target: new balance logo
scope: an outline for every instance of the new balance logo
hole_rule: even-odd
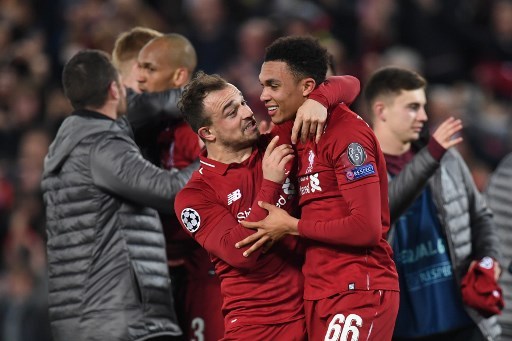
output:
[[[228,205],[230,205],[234,202],[241,198],[241,194],[240,189],[238,189],[227,195]]]

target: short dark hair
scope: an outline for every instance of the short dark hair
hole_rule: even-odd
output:
[[[74,109],[82,109],[88,107],[95,108],[99,108],[106,103],[109,87],[112,82],[119,82],[119,77],[115,68],[111,62],[108,54],[101,50],[83,50],[74,55],[65,65],[62,74],[62,82],[65,95],[70,101]]]
[[[211,116],[205,111],[204,100],[209,93],[222,90],[228,87],[228,82],[220,76],[216,74],[209,75],[200,70],[189,83],[185,87],[181,97],[178,103],[178,107],[183,114],[185,119],[196,133],[200,128],[211,124]]]
[[[368,80],[364,89],[364,99],[369,110],[376,98],[382,95],[391,95],[393,94],[398,95],[403,90],[409,91],[424,88],[427,86],[427,81],[420,75],[417,72],[403,68],[389,66],[376,70]]]
[[[285,36],[277,39],[266,48],[266,52],[264,62],[275,61],[281,61],[286,63],[297,81],[307,77],[313,78],[318,86],[325,80],[329,59],[327,50],[319,44],[318,40],[310,36]]]

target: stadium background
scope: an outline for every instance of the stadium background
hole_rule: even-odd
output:
[[[511,134],[512,68],[512,0],[238,0],[0,0],[0,303],[0,340],[13,341],[50,340],[47,322],[46,304],[44,215],[39,188],[44,156],[59,124],[72,111],[61,91],[60,74],[64,63],[76,52],[85,48],[101,49],[110,53],[118,33],[138,25],[151,27],[160,31],[182,33],[190,39],[198,51],[199,69],[220,74],[239,87],[260,119],[265,119],[264,109],[259,101],[260,87],[258,75],[265,46],[278,36],[294,34],[313,34],[333,53],[336,73],[355,75],[364,83],[369,74],[380,66],[394,64],[416,69],[428,79],[428,110],[431,129],[449,115],[461,117],[464,123],[464,142],[459,149],[470,168],[480,190],[484,190],[489,176],[503,156],[512,150]],[[364,118],[366,110],[359,101],[353,106]]]

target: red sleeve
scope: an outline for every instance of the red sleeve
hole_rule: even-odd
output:
[[[243,227],[224,205],[216,201],[216,196],[213,189],[204,189],[185,187],[177,196],[175,202],[175,211],[183,228],[201,245],[209,252],[235,268],[250,269],[257,263],[261,251],[257,251],[250,257],[244,257],[243,253],[248,247],[240,249],[235,249],[235,243],[254,233],[254,231]],[[264,219],[267,215],[267,211],[257,205],[259,200],[271,203],[277,202],[282,185],[268,180],[263,180],[261,188],[256,197],[251,208],[251,212],[246,220],[251,221],[258,221]],[[195,218],[193,223],[188,220],[191,215]]]
[[[378,182],[374,182],[348,189],[343,191],[343,196],[349,207],[350,215],[344,218],[326,221],[316,220],[308,220],[300,219],[298,226],[299,234],[304,237],[326,243],[338,245],[359,246],[374,246],[378,244],[382,234],[381,213],[380,186]]]
[[[343,127],[351,131],[339,139],[339,134],[331,134],[322,146],[325,158],[335,172],[337,188],[348,207],[348,216],[337,219],[321,220],[323,218],[305,220],[301,219],[298,226],[299,233],[305,237],[331,244],[354,246],[376,246],[382,235],[382,219],[381,214],[382,206],[379,173],[377,167],[376,156],[378,147],[375,143],[375,138],[368,126],[357,121],[355,124],[342,127],[340,122],[332,128],[334,132],[340,131]]]
[[[360,82],[356,77],[350,76],[333,76],[330,77],[315,88],[310,94],[308,98],[315,100],[323,105],[327,108],[331,108],[342,102],[349,106],[357,97],[360,91]]]
[[[441,145],[435,139],[431,137],[428,143],[427,147],[429,152],[434,159],[439,162],[446,152],[447,150]]]

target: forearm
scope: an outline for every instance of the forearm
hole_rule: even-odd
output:
[[[377,245],[382,235],[381,208],[380,195],[376,195],[380,192],[379,182],[375,182],[344,191],[344,197],[348,204],[348,208],[349,214],[344,218],[326,220],[314,219],[307,217],[301,218],[298,224],[298,231],[301,236],[310,239],[334,245],[343,245],[357,247],[371,247]]]
[[[332,107],[342,102],[349,106],[357,97],[360,91],[360,83],[358,79],[352,76],[332,76],[323,82],[307,97],[314,100],[328,108]]]
[[[214,229],[204,240],[203,245],[207,250],[235,268],[252,269],[258,260],[261,250],[256,251],[251,257],[244,257],[243,253],[248,247],[239,249],[234,246],[237,242],[253,234],[254,230],[243,227],[240,223],[235,221],[232,216],[227,216],[217,225],[223,228]],[[279,191],[282,185],[267,180],[263,180],[261,188],[256,197],[250,210],[250,213],[245,220],[250,221],[258,221],[264,219],[267,215],[267,211],[258,205],[258,201],[261,201],[273,203],[277,202]]]
[[[432,176],[439,167],[440,163],[433,158],[427,147],[425,147],[417,153],[410,163],[405,166],[400,173],[390,180],[388,184],[388,193],[391,225],[405,212],[423,190]]]
[[[96,185],[105,190],[143,206],[153,207],[165,213],[171,213],[175,196],[189,180],[193,171],[198,168],[198,161],[181,171],[173,173],[158,168],[143,158],[133,142],[130,142],[126,139],[115,137],[105,141],[95,148],[91,154],[91,174]]]
[[[177,106],[180,97],[182,92],[181,89],[171,89],[163,92],[151,93],[144,93],[138,94],[132,91],[129,92],[127,96],[127,117],[135,133],[144,127],[154,125],[158,125],[160,121],[175,122],[181,121],[183,117]]]

